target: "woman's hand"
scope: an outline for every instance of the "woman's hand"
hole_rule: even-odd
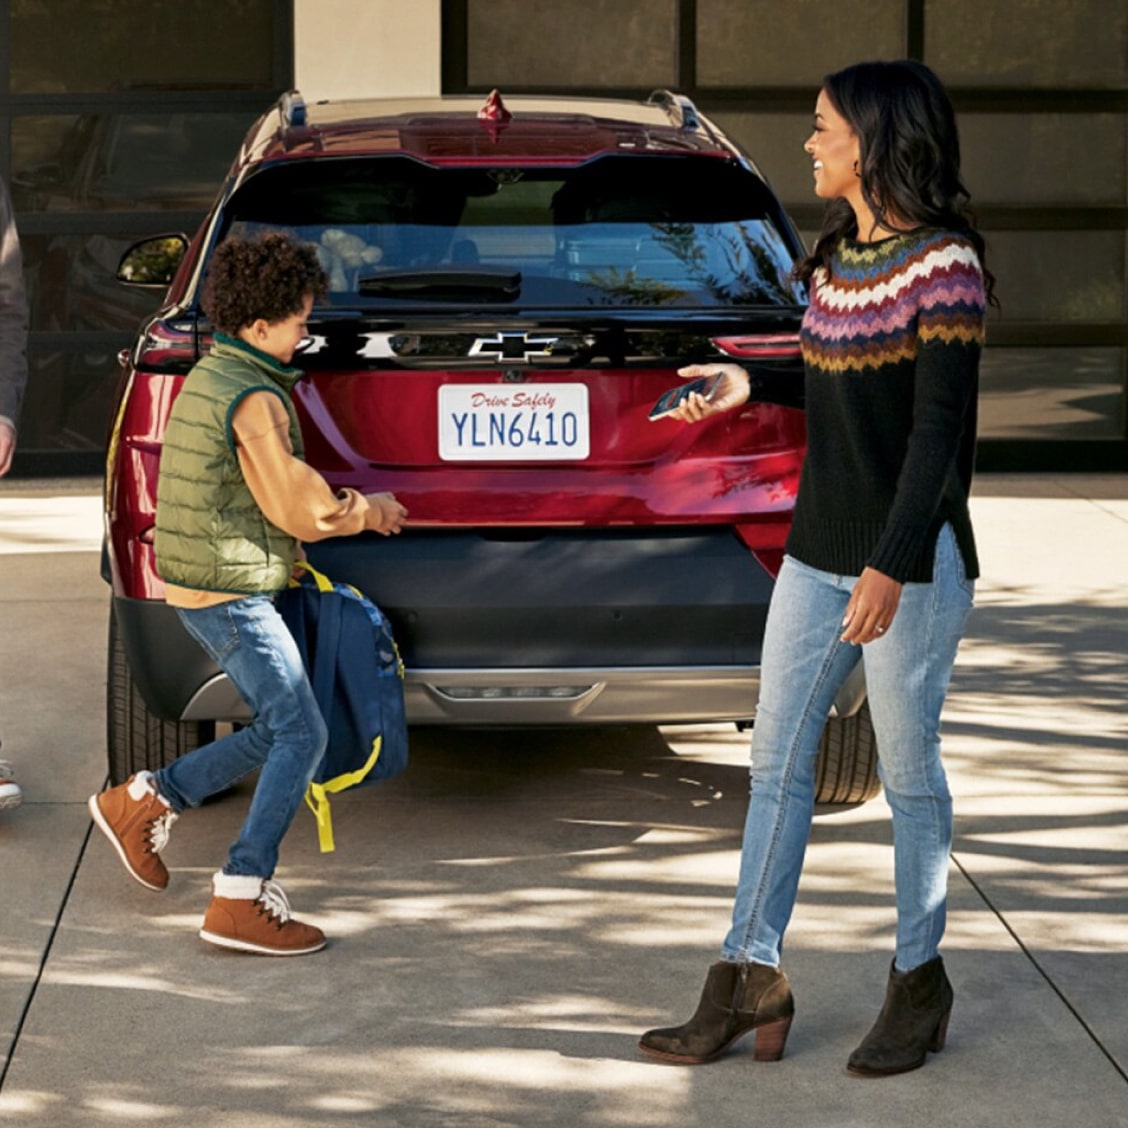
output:
[[[898,608],[903,584],[868,566],[862,573],[853,589],[842,624],[844,628],[841,641],[860,645],[879,639],[888,632]]]
[[[388,492],[365,495],[370,507],[367,527],[372,530],[387,535],[399,533],[404,525],[408,512],[404,506],[398,502],[393,494]]]
[[[727,411],[747,403],[750,393],[750,380],[747,372],[743,367],[733,364],[705,364],[688,366],[678,370],[678,376],[687,380],[718,375],[722,377],[712,397],[707,400],[698,393],[691,393],[668,417],[690,423],[696,423],[720,412]]]

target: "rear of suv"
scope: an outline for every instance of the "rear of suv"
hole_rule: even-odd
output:
[[[802,244],[752,160],[681,96],[660,90],[645,102],[543,98],[447,98],[312,104],[288,94],[252,127],[204,224],[192,239],[167,234],[131,248],[118,271],[126,284],[168,286],[163,307],[143,325],[124,365],[107,466],[105,574],[113,589],[109,637],[108,744],[112,779],[164,763],[212,736],[216,723],[248,720],[242,699],[165,606],[152,546],[157,474],[165,419],[185,374],[208,347],[211,331],[198,303],[210,253],[223,238],[283,229],[316,246],[330,281],[296,363],[308,373],[294,391],[308,458],[335,487],[393,491],[410,511],[410,527],[397,539],[366,535],[308,545],[313,564],[370,595],[388,613],[405,660],[409,718],[416,724],[509,726],[753,721],[765,613],[791,518],[805,444],[798,332],[805,299],[788,275]],[[876,752],[860,679],[843,690],[824,737],[817,798],[828,803],[854,803],[874,794]],[[648,418],[651,407],[687,363],[729,360],[747,366],[754,396],[746,407],[694,426]]]

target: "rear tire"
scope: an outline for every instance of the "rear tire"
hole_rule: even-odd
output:
[[[877,775],[878,751],[868,701],[852,716],[828,718],[820,743],[820,752],[816,763],[815,798],[817,804],[843,806],[858,805],[875,797],[882,789]]]
[[[154,771],[169,764],[182,755],[214,739],[215,722],[183,722],[163,720],[150,711],[134,681],[114,615],[111,610],[108,635],[107,701],[106,709],[108,766],[111,785],[119,785],[140,769]]]

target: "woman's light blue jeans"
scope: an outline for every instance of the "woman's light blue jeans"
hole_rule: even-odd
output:
[[[293,819],[327,747],[327,731],[295,642],[268,595],[255,595],[201,609],[177,609],[181,622],[230,678],[253,712],[253,723],[189,753],[155,773],[157,788],[177,812],[200,805],[208,796],[226,789],[261,765],[261,771],[246,818],[236,842],[230,848],[223,873],[271,878],[277,864],[280,843]]]
[[[794,905],[814,808],[814,771],[821,731],[838,690],[859,659],[863,661],[879,756],[879,773],[892,814],[897,921],[895,967],[908,972],[935,957],[945,928],[948,869],[952,835],[952,803],[940,755],[940,715],[973,594],[951,527],[945,524],[939,536],[932,583],[905,583],[897,613],[886,635],[861,647],[839,642],[847,602],[857,578],[821,572],[786,556],[770,605],[763,648],[761,694],[752,737],[751,792],[731,928],[720,953],[724,960],[779,965],[785,931]]]

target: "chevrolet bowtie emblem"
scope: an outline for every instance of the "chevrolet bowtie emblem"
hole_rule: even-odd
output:
[[[500,332],[489,338],[477,338],[469,350],[468,356],[492,357],[501,363],[528,363],[532,358],[550,356],[552,348],[558,341],[558,337],[512,332]]]

